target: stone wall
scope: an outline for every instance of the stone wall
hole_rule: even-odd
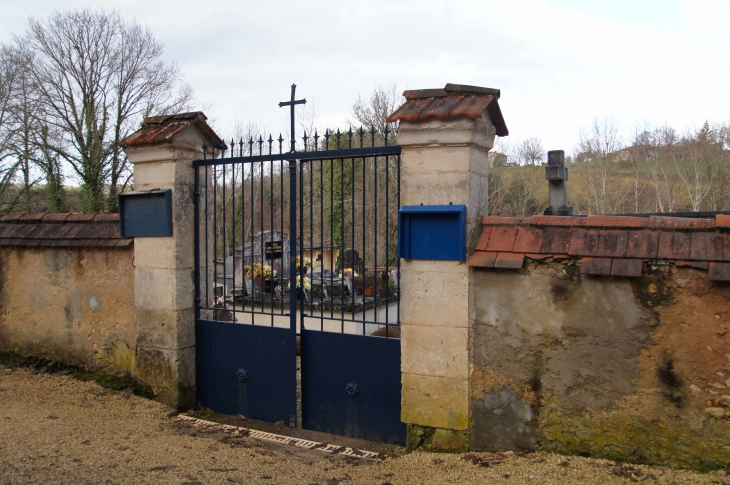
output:
[[[2,309],[0,316],[0,348],[62,361],[117,375],[134,375],[135,350],[133,249],[129,247],[117,248],[33,248],[17,246],[0,248],[0,302]]]
[[[469,263],[475,268],[475,320],[470,344],[471,382],[471,448],[475,450],[541,449],[634,462],[696,468],[727,467],[730,461],[730,284],[727,280],[730,251],[727,218],[686,220],[670,218],[588,218],[485,219],[484,235]]]
[[[135,375],[134,274],[133,240],[121,237],[118,215],[68,214],[42,214],[6,215],[0,218],[0,350],[13,351],[26,356],[43,357],[115,375]]]

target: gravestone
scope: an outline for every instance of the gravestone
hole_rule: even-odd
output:
[[[544,215],[569,216],[573,216],[573,208],[567,205],[567,190],[568,170],[565,166],[565,156],[563,150],[548,151],[548,163],[545,168],[546,178],[549,182],[549,200],[550,206],[544,210]]]
[[[255,282],[245,283],[245,276],[244,267],[251,266],[255,263],[261,263],[270,265],[277,275],[272,279],[280,285],[288,282],[290,241],[287,233],[275,231],[262,231],[252,235],[250,241],[234,250],[234,255],[227,259],[227,269],[230,261],[230,267],[235,268],[235,279],[236,293],[239,294],[241,287],[248,287],[245,293],[249,296],[252,292],[255,298],[259,292]]]
[[[350,268],[357,272],[361,274],[364,273],[364,263],[357,250],[353,249],[349,250],[342,251],[339,258],[338,271],[342,272],[341,271],[345,268]]]

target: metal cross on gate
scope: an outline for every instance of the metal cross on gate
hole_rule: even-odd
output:
[[[288,160],[289,164],[290,192],[290,228],[291,240],[290,249],[290,265],[289,276],[290,298],[289,302],[290,306],[290,327],[291,331],[296,332],[296,287],[296,279],[297,269],[296,265],[297,249],[297,240],[295,236],[297,227],[296,220],[296,159],[293,158]],[[291,153],[295,153],[295,106],[299,104],[305,104],[307,99],[295,100],[296,85],[292,83],[291,90],[291,100],[287,102],[280,102],[279,107],[290,106],[291,136]]]
[[[290,106],[290,112],[291,134],[291,152],[295,152],[295,105],[306,104],[306,99],[296,100],[295,99],[296,84],[292,84],[291,89],[291,100],[286,102],[280,102],[278,107]]]

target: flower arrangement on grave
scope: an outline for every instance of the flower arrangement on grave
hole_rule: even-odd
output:
[[[312,263],[310,259],[303,257],[297,256],[295,261],[297,272],[304,274],[306,274],[311,266],[312,268]]]
[[[309,290],[311,290],[311,280],[305,276],[301,276],[301,278],[298,274],[296,277],[296,288],[299,289],[303,286],[302,285],[301,283],[303,279],[303,285],[304,289]],[[290,289],[290,284],[288,286]]]
[[[250,277],[252,272],[254,278],[262,277],[267,278],[274,276],[276,276],[276,271],[272,269],[270,265],[265,263],[255,263],[251,266],[245,266],[246,277]]]

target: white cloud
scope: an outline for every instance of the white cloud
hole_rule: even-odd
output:
[[[316,103],[320,126],[343,123],[357,94],[368,95],[376,85],[395,81],[401,89],[440,87],[449,82],[490,86],[502,89],[501,105],[513,138],[541,137],[546,149],[572,149],[580,127],[596,116],[613,115],[628,133],[636,119],[665,121],[679,128],[705,121],[730,121],[730,103],[726,86],[730,73],[730,34],[725,26],[730,18],[729,1],[681,1],[677,9],[657,10],[656,20],[645,4],[640,17],[632,17],[632,2],[614,1],[617,14],[609,16],[581,7],[540,0],[500,2],[483,0],[398,2],[394,1],[355,2],[274,0],[263,2],[218,1],[203,5],[198,1],[111,0],[103,2],[71,0],[63,8],[97,7],[118,8],[124,15],[150,25],[166,46],[166,57],[177,62],[203,102],[209,103],[218,128],[227,137],[235,118],[263,124],[276,134],[287,129],[287,112],[276,105],[288,97],[291,82],[298,83],[298,94]],[[43,17],[57,7],[54,1],[2,2],[0,40],[8,41],[11,32],[20,33],[29,15]],[[655,9],[662,9],[662,2],[655,2]]]

